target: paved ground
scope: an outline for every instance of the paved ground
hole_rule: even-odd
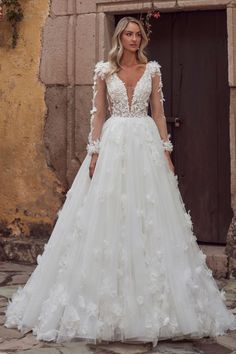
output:
[[[8,329],[3,326],[5,316],[4,312],[8,300],[20,284],[24,285],[35,266],[23,265],[12,263],[7,263],[1,262],[0,267],[0,354],[12,353],[43,354],[145,354],[151,353],[180,354],[236,354],[236,330],[226,335],[215,338],[206,338],[194,341],[181,340],[175,341],[160,341],[154,349],[150,345],[136,344],[126,344],[118,343],[93,345],[80,341],[74,341],[69,343],[59,344],[41,341],[37,341],[35,336],[30,333],[23,335],[17,330],[13,329]],[[226,292],[226,305],[236,314],[236,281],[223,279],[217,281],[220,289],[223,288]]]

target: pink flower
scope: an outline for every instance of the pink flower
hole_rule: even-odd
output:
[[[155,11],[152,13],[152,17],[153,17],[157,19],[160,17],[160,12],[159,11]]]

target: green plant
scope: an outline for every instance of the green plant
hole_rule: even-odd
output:
[[[20,2],[17,0],[2,0],[1,3],[2,6],[5,7],[6,11],[6,17],[12,27],[12,48],[15,48],[16,46],[18,37],[19,37],[17,29],[17,23],[21,21],[23,18],[23,11]]]

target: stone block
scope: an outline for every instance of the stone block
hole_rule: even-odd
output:
[[[75,1],[77,0],[52,0],[51,2],[50,15],[52,18],[56,16],[68,15],[75,14],[76,10],[76,6]]]
[[[75,81],[75,52],[76,50],[75,45],[75,41],[76,21],[76,17],[75,15],[69,17],[68,26],[68,32],[67,41],[68,39],[67,48],[67,72],[68,84],[72,86],[74,85]]]
[[[137,4],[137,3],[141,2],[142,1],[133,0],[118,0],[120,1],[114,0],[96,0],[96,3],[99,4],[103,3],[106,4],[115,4],[119,3],[118,4],[122,3],[126,4],[128,3],[132,5],[134,8]],[[152,2],[155,2],[155,0],[154,1],[150,0],[151,1],[144,1],[148,4],[144,4],[147,6],[151,6]],[[141,5],[144,5],[143,2],[143,0]]]
[[[225,247],[221,246],[201,245],[200,246],[201,250],[202,249],[203,253],[207,255],[206,262],[208,267],[212,270],[214,278],[218,279],[222,278],[226,278],[228,269],[228,258],[226,254],[225,253]]]
[[[98,1],[92,0],[76,0],[76,12],[79,14],[86,14],[96,12],[96,2]]]
[[[229,274],[231,279],[236,279],[236,259],[230,258],[229,261]]]
[[[75,177],[78,172],[81,165],[81,163],[75,158],[73,158],[67,161],[67,180],[70,187],[73,182]]]
[[[8,339],[9,340],[15,338],[21,338],[25,335],[23,334],[19,331],[17,329],[13,329],[4,327],[0,327],[0,338]],[[1,343],[0,345],[1,347]]]
[[[112,45],[111,41],[113,32],[114,32],[115,26],[114,16],[112,15],[105,15],[104,13],[100,13],[97,15],[98,21],[98,27],[97,25],[98,31],[98,38],[100,39],[98,45],[98,58],[104,59],[107,60],[109,51],[110,50]]]
[[[97,12],[108,13],[124,13],[124,17],[128,12],[137,12],[141,11],[144,12],[152,8],[152,3],[151,1],[147,2],[139,1],[132,1],[128,2],[124,0],[123,1],[111,0],[97,0]],[[158,9],[167,9],[165,10],[172,9],[178,6],[175,1],[167,0],[161,0],[163,1],[157,0],[159,1],[154,1],[153,4]]]
[[[177,4],[178,8],[179,9],[188,10],[186,9],[193,10],[198,10],[203,9],[201,10],[215,9],[219,8],[221,9],[223,5],[227,5],[228,1],[229,0],[214,0],[210,2],[206,2],[205,0],[178,0]]]
[[[81,162],[84,158],[86,153],[86,148],[89,130],[90,130],[90,112],[92,104],[91,102],[92,98],[92,90],[91,86],[76,86],[75,113],[75,122],[74,127],[75,125],[75,155]]]
[[[229,70],[228,68],[229,76],[229,85],[235,88],[236,84],[236,48],[235,44],[236,40],[236,7],[228,7],[227,10],[227,20],[228,40],[228,60]]]
[[[179,10],[179,6],[176,1],[169,1],[163,0],[161,1],[156,4],[156,8],[161,11],[163,10],[172,11],[174,10],[174,7],[177,11]]]
[[[25,351],[26,349],[28,354],[31,352],[35,353],[36,348],[40,347],[42,345],[32,333],[28,333],[30,334],[26,334],[23,338],[16,338],[8,339],[0,343],[0,350],[3,351],[18,353],[26,353]],[[55,354],[55,350],[50,350],[50,354]],[[27,349],[33,349],[29,351]],[[56,354],[59,353],[58,351]]]
[[[236,350],[236,339],[231,336],[227,334],[226,335],[218,336],[216,338],[216,342],[221,345],[231,350]]]
[[[18,274],[12,275],[12,278],[11,281],[7,284],[12,285],[19,285],[24,284],[28,281],[29,277],[29,274],[25,273],[21,273],[23,274]]]
[[[231,87],[230,90],[230,150],[231,178],[231,205],[235,215],[236,215],[236,87]],[[235,65],[236,67],[236,62]]]
[[[64,354],[64,352],[62,350],[63,348],[61,344],[59,348],[53,348],[49,343],[48,347],[43,348],[39,347],[40,348],[36,347],[33,349],[32,349],[25,351],[21,351],[17,353],[19,354]]]
[[[150,343],[143,343],[140,341],[135,341],[133,338],[132,343],[127,343],[117,342],[106,344],[101,343],[95,344],[89,344],[89,348],[93,349],[93,353],[103,354],[107,353],[118,354],[145,354],[149,353],[151,354],[152,353],[146,350],[150,349],[151,351],[151,347]],[[157,353],[155,349],[155,354],[160,354],[159,351]],[[168,354],[172,353],[174,352],[168,352],[170,353]]]
[[[63,15],[67,14],[67,13],[68,5],[67,7],[68,0],[59,0],[61,1],[56,0],[52,0],[51,2],[50,15],[52,17],[56,15]]]
[[[52,167],[63,186],[67,188],[66,173],[66,163],[67,155],[66,157],[67,146],[66,142],[67,126],[67,87],[48,87],[45,95],[48,112],[45,125],[44,132],[44,138],[46,150],[46,154],[47,164]]]
[[[228,256],[235,259],[236,261],[236,216],[233,216],[230,226],[228,231],[227,238],[226,252]]]
[[[93,73],[95,61],[95,55],[96,45],[95,36],[96,18],[96,14],[89,14],[87,15],[81,15],[77,17],[76,36],[76,84],[81,85],[91,85],[93,82]]]
[[[30,265],[22,264],[19,265],[18,263],[8,262],[0,262],[0,266],[1,272],[5,271],[6,272],[11,272],[15,273],[22,272],[31,273],[34,269],[35,266]]]
[[[236,44],[235,46],[236,38],[236,8],[234,7],[228,7],[227,10],[227,22],[228,42],[228,74],[229,84],[232,88],[236,86]]]
[[[8,274],[6,273],[1,272],[0,275],[0,285],[3,285],[6,281],[8,278]]]
[[[8,260],[18,262],[23,262],[32,264],[36,263],[36,260],[38,255],[43,253],[46,240],[36,240],[29,242],[29,238],[10,239],[12,238],[3,238],[2,240],[2,244]]]
[[[67,76],[67,30],[69,18],[68,16],[62,16],[51,19],[53,18],[48,18],[45,25],[43,33],[43,41],[42,56],[40,70],[40,77],[44,84],[52,85],[57,84],[66,85],[68,81]]]
[[[19,286],[17,285],[9,285],[5,286],[1,286],[0,289],[0,296],[2,296],[7,299],[10,299],[15,292]]]

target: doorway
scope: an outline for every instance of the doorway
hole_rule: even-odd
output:
[[[163,91],[165,99],[164,106],[169,130],[174,147],[172,156],[178,178],[180,190],[187,210],[190,210],[194,228],[198,241],[205,243],[226,244],[226,236],[233,214],[230,204],[230,162],[229,139],[229,100],[226,10],[210,10],[208,11],[187,11],[171,13],[161,13],[160,19],[151,19],[152,29],[151,39],[148,50],[149,60],[157,60],[161,66],[163,85]],[[115,23],[124,15],[115,17]],[[139,14],[133,16],[139,18]]]

